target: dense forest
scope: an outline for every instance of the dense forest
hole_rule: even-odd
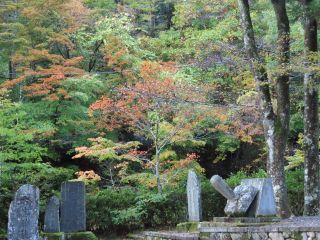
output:
[[[186,218],[186,202],[185,189],[188,170],[193,168],[202,178],[204,219],[224,215],[219,203],[224,201],[209,184],[208,180],[214,173],[223,176],[232,187],[238,184],[240,180],[249,176],[272,177],[278,206],[283,217],[297,214],[318,215],[320,194],[319,166],[318,81],[320,74],[318,47],[319,38],[317,21],[320,17],[320,1],[316,0],[187,0],[0,0],[0,229],[0,233],[6,229],[8,207],[15,191],[23,183],[32,183],[41,189],[42,208],[50,195],[58,194],[61,182],[71,179],[85,180],[87,191],[88,229],[98,232],[127,232],[135,229],[173,225]]]

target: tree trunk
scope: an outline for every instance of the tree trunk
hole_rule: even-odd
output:
[[[272,103],[268,77],[264,62],[260,58],[256,45],[250,11],[248,0],[238,0],[241,18],[241,22],[244,33],[244,43],[247,54],[251,64],[251,70],[253,73],[256,83],[258,91],[261,97],[261,101],[263,116],[263,123],[268,153],[268,159],[267,166],[269,175],[272,179],[273,183],[278,212],[282,217],[288,217],[291,213],[288,205],[287,192],[284,171],[284,157],[283,159],[287,139],[289,115],[289,100],[288,81],[286,76],[278,76],[276,87],[277,97],[279,107],[277,109],[277,114],[280,114],[281,118],[279,118],[275,115]],[[278,131],[284,126],[283,131]],[[278,144],[282,141],[282,145]]]
[[[319,203],[320,199],[319,190],[320,183],[319,178],[319,151],[318,149],[319,133],[318,104],[318,95],[315,76],[313,72],[305,72],[304,77],[304,152],[305,173],[304,180],[304,215],[319,215]],[[305,60],[306,67],[311,64],[315,64],[310,58],[310,53],[314,53],[318,51],[317,40],[317,22],[309,6],[312,0],[302,0],[304,8],[304,22]]]
[[[12,60],[9,60],[8,66],[9,68],[9,80],[12,80],[16,78],[16,71],[15,66]]]
[[[160,176],[160,167],[159,156],[160,152],[159,154],[158,150],[156,150],[156,164],[155,168],[156,176],[157,183],[158,193],[162,193],[162,186]]]
[[[155,137],[154,141],[155,147],[156,152],[155,153],[156,162],[155,169],[156,179],[157,183],[158,193],[162,194],[162,187],[160,173],[160,154],[161,148],[159,145],[159,137],[160,119],[158,113],[157,115],[157,119],[155,133],[154,135]]]
[[[286,10],[286,0],[271,0],[277,20],[278,37],[277,46],[277,52],[278,70],[275,79],[275,85],[277,108],[277,116],[275,124],[275,161],[269,161],[267,167],[269,176],[272,177],[275,190],[275,197],[282,217],[289,217],[291,214],[288,202],[287,189],[285,181],[284,162],[285,164],[285,153],[289,128],[290,110],[289,87],[289,77],[287,71],[287,67],[289,63],[290,51],[290,32],[289,21]]]

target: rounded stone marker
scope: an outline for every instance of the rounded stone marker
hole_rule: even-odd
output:
[[[28,184],[20,187],[16,193],[14,199],[11,203],[9,209],[8,218],[9,216],[8,227],[8,240],[39,240],[38,226],[39,208],[39,199],[40,193],[38,188],[32,185]]]

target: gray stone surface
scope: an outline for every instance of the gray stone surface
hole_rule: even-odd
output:
[[[156,240],[160,239],[185,240],[198,240],[199,238],[198,234],[196,233],[182,233],[166,231],[164,232],[158,232],[147,231],[143,232],[143,234],[146,238],[143,239],[153,239],[151,240],[158,239]]]
[[[266,233],[263,232],[259,233],[252,233],[251,237],[252,239],[253,240],[268,240],[268,234]]]
[[[52,196],[46,206],[45,212],[44,223],[44,232],[49,233],[60,232],[60,224],[59,215],[60,203],[59,199],[55,196]]]
[[[179,239],[183,240],[187,239],[212,240],[230,240],[234,239],[245,240],[282,240],[280,239],[289,240],[320,240],[320,216],[313,217],[296,217],[282,220],[279,222],[260,226],[253,223],[246,226],[228,227],[209,227],[213,222],[203,222],[199,223],[200,226],[197,234],[196,232],[191,234],[184,232],[156,232],[145,234],[145,237],[140,239],[163,240],[174,240]],[[260,222],[263,221],[269,217],[264,217]],[[245,218],[239,218],[243,220]],[[208,224],[208,227],[204,226]],[[192,238],[187,238],[189,236]]]
[[[215,189],[227,199],[230,200],[235,198],[236,197],[233,191],[222,178],[218,175],[214,175],[210,180],[210,182]]]
[[[61,219],[60,228],[62,232],[69,232],[86,231],[86,217],[85,194],[85,186],[84,182],[80,181],[70,181],[66,182],[63,182],[61,186]]]
[[[9,216],[8,227],[8,240],[39,240],[38,226],[39,208],[39,195],[40,197],[39,189],[36,187],[28,184],[20,187],[16,193],[14,199],[11,203],[9,209],[8,218]]]
[[[189,170],[187,183],[187,187],[188,217],[189,221],[201,221],[202,219],[202,214],[201,193],[201,189],[200,180],[196,174],[193,170]]]
[[[248,179],[242,180],[241,184],[244,185],[248,185],[253,186],[259,190],[256,198],[255,199],[248,212],[249,216],[257,217],[260,216],[273,216],[277,214],[276,206],[275,201],[272,183],[271,179],[263,178],[257,178],[255,179]]]
[[[238,185],[234,190],[235,198],[228,200],[226,206],[224,210],[227,215],[230,216],[245,216],[250,206],[258,192],[258,189],[252,186],[248,185]]]

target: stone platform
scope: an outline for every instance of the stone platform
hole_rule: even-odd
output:
[[[276,218],[265,218],[261,219],[247,218],[238,218],[234,219],[216,218],[214,222],[205,222],[195,223],[198,227],[192,232],[169,232],[165,231],[161,232],[143,232],[144,239],[149,240],[320,240],[320,217],[297,217],[280,221]]]

